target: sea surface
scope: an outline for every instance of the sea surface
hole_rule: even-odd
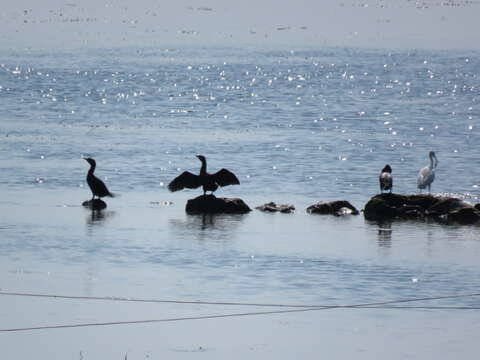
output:
[[[344,199],[360,209],[379,191],[378,174],[387,163],[393,168],[394,193],[415,193],[417,172],[429,163],[428,152],[434,150],[439,161],[432,193],[453,194],[476,204],[480,193],[480,53],[472,51],[399,51],[329,48],[305,50],[213,47],[161,48],[126,47],[115,49],[84,49],[76,51],[0,51],[0,343],[3,359],[291,359],[296,356],[305,359],[433,359],[472,358],[478,353],[479,296],[429,299],[480,293],[480,227],[409,221],[380,224],[366,221],[362,215],[340,217],[307,215],[306,207],[317,202]],[[185,213],[185,201],[201,194],[201,189],[170,193],[166,185],[183,171],[198,172],[200,164],[195,154],[205,154],[211,173],[225,167],[237,175],[241,184],[218,189],[216,196],[242,198],[251,208],[272,201],[296,206],[295,214],[268,214],[255,210],[245,215],[190,216]],[[81,158],[92,157],[97,161],[96,173],[118,197],[105,199],[109,207],[96,215],[80,205],[92,196],[85,180],[88,164]],[[430,298],[426,300],[366,307],[317,309],[312,311],[258,315],[251,313],[300,309],[246,304],[345,306]],[[5,331],[28,328],[141,320],[170,320],[165,322]],[[83,299],[5,295],[11,293],[75,296]],[[109,301],[113,298],[162,300],[167,302]]]

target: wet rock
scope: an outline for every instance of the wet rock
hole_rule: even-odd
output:
[[[405,195],[389,193],[385,193],[376,195],[369,200],[365,206],[364,211],[364,215],[367,220],[378,220],[399,218],[410,219],[422,219],[427,217],[442,220],[453,221],[465,223],[474,223],[476,215],[480,215],[480,210],[475,210],[472,204],[464,200],[456,198],[443,196],[435,196],[428,194],[417,194]]]
[[[390,202],[378,196],[371,199],[365,206],[364,211],[364,215],[366,219],[371,220],[383,219],[394,218],[397,216],[397,207]]]
[[[468,207],[473,207],[470,203],[464,200],[456,198],[448,197],[439,197],[435,203],[426,209],[427,214],[430,216],[440,216],[456,210]]]
[[[291,213],[295,212],[295,208],[293,205],[289,204],[277,204],[274,202],[270,202],[260,206],[257,206],[256,209],[264,212],[276,212],[287,213]]]
[[[337,216],[348,215],[346,214],[358,215],[359,211],[351,204],[347,201],[343,200],[337,200],[339,201],[325,202],[319,202],[315,204],[308,207],[306,211],[311,214],[328,214]]]
[[[92,210],[102,210],[106,208],[107,206],[106,202],[103,201],[103,200],[96,198],[98,199],[84,201],[82,204],[82,206],[86,207]]]
[[[479,221],[480,219],[480,211],[478,210],[474,207],[466,207],[448,213],[446,217],[448,222],[457,222],[463,224],[473,224]]]
[[[246,203],[242,200],[238,198],[218,198],[213,195],[202,195],[196,198],[188,200],[186,207],[186,212],[189,214],[215,214],[219,213],[238,214],[242,214],[250,212],[251,210]]]
[[[395,210],[397,211],[397,216],[402,217],[400,218],[410,219],[423,218],[425,215],[425,210],[419,205],[403,205],[403,206]]]

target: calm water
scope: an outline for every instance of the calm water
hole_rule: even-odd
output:
[[[0,232],[0,289],[10,291],[87,296],[114,296],[156,299],[327,305],[350,304],[478,292],[480,243],[478,227],[445,226],[433,223],[396,222],[390,225],[365,222],[363,216],[340,218],[305,215],[305,207],[321,200],[347,199],[360,209],[378,190],[378,171],[388,162],[393,168],[395,192],[415,192],[417,171],[428,164],[428,151],[435,150],[440,163],[432,190],[437,193],[454,193],[478,203],[480,176],[477,169],[479,154],[480,57],[474,52],[396,52],[338,49],[311,51],[264,51],[249,49],[127,49],[68,52],[5,52],[0,54]],[[384,356],[395,359],[468,357],[476,352],[479,310],[377,309],[339,309],[304,313],[139,325],[1,333],[0,342],[7,358],[118,359],[173,358],[286,358],[370,358]],[[265,308],[81,301],[0,296],[0,328],[167,318],[265,310]],[[217,196],[242,197],[252,208],[269,201],[294,204],[298,211],[294,215],[252,213],[241,216],[197,217],[184,214],[184,203],[201,191],[168,192],[165,185],[183,170],[197,171],[200,164],[194,154],[206,154],[210,171],[225,167],[236,173],[242,185],[218,189]],[[97,159],[97,173],[120,198],[110,199],[102,217],[94,217],[79,205],[91,196],[84,179],[88,168],[84,155]],[[480,306],[476,297],[413,303],[417,306]],[[55,337],[55,348],[44,348]]]

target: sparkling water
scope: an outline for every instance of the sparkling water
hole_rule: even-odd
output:
[[[186,48],[129,48],[69,51],[13,51],[0,53],[0,235],[0,288],[4,292],[194,301],[312,305],[348,305],[478,292],[480,243],[478,226],[448,226],[430,222],[370,223],[360,216],[336,217],[307,215],[304,209],[317,201],[346,199],[359,209],[379,191],[378,174],[387,163],[393,168],[394,193],[415,193],[417,172],[429,163],[428,151],[436,151],[439,162],[431,192],[454,194],[474,203],[478,201],[480,58],[478,52],[395,51],[334,48],[298,51],[194,47]],[[421,309],[381,309],[339,309],[258,317],[10,333],[1,335],[6,358],[74,359],[187,358],[191,353],[208,358],[343,358],[430,358],[467,357],[476,352],[477,310]],[[273,310],[247,306],[128,303],[31,298],[1,296],[0,324],[2,329],[36,326],[185,317]],[[242,198],[251,208],[270,201],[294,204],[296,214],[265,214],[255,210],[246,215],[188,216],[184,211],[186,201],[201,194],[201,189],[170,193],[166,185],[184,170],[196,173],[201,166],[195,154],[205,154],[211,173],[224,167],[235,173],[242,184],[218,189],[217,196]],[[91,213],[80,205],[92,196],[85,180],[88,164],[81,158],[89,156],[97,160],[96,174],[117,195],[101,215]],[[475,297],[408,304],[414,306],[479,306]],[[54,349],[44,349],[53,337],[58,339]]]

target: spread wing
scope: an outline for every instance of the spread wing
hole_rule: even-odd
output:
[[[187,171],[185,171],[180,175],[170,182],[168,186],[168,189],[173,192],[184,189],[184,188],[188,188],[192,189],[197,188],[201,185],[199,176],[191,173]]]
[[[233,173],[228,170],[224,168],[211,175],[214,179],[215,183],[216,183],[221,186],[240,184],[240,183],[237,177]]]

